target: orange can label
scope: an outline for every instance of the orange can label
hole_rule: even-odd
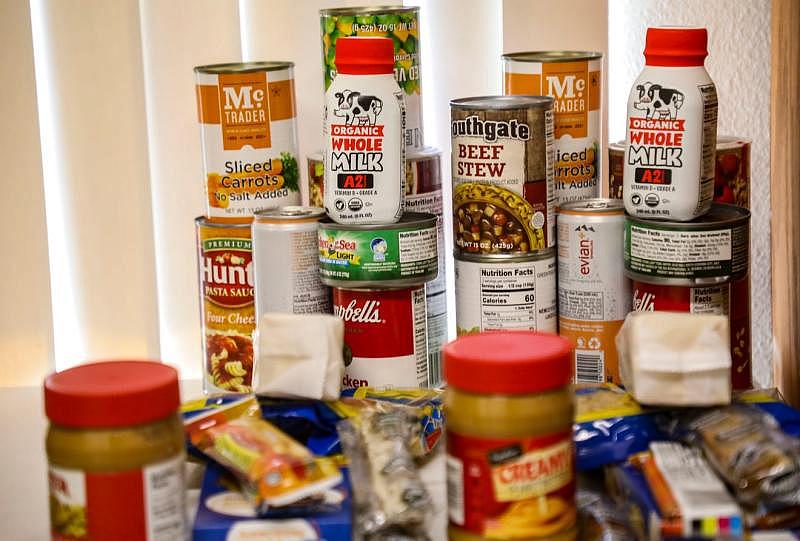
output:
[[[198,261],[203,335],[204,369],[204,387],[207,392],[217,391],[250,392],[251,388],[254,361],[252,337],[256,322],[254,308],[254,283],[250,226],[221,226],[210,224],[203,218],[197,220],[197,233],[199,253]]]

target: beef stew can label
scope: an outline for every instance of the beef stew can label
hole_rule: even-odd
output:
[[[345,359],[345,373],[342,384],[342,388],[371,387],[425,387],[433,384],[428,364],[425,286],[419,286],[411,288],[378,290],[351,290],[339,288],[333,288],[333,313],[344,321]]]
[[[451,101],[451,118],[454,245],[457,253],[481,254],[534,252],[554,245],[553,134],[552,99],[547,97],[517,96],[482,97]]]
[[[534,53],[515,53],[504,55],[504,93],[509,94],[546,95],[554,98],[554,120],[555,154],[554,177],[556,205],[573,201],[579,201],[599,196],[600,160],[601,152],[602,54],[571,51],[553,51]]]
[[[56,541],[74,541],[94,539],[135,539],[145,541],[172,541],[185,539],[188,532],[185,513],[184,468],[185,458],[181,455],[172,459],[133,470],[120,472],[90,472],[50,465],[48,473],[50,492],[51,540]]]
[[[455,258],[456,306],[456,326],[458,335],[495,330],[534,330],[553,333],[557,332],[556,259],[552,249],[534,258],[519,260],[482,258],[478,256],[468,259],[463,256]]]
[[[296,107],[293,78],[293,67],[291,63],[265,62],[203,66],[195,68],[197,84],[196,88],[205,174],[206,215],[213,221],[246,223],[250,221],[255,211],[286,205],[300,205],[300,178],[297,160],[297,140]]]
[[[252,334],[256,326],[254,299],[254,287],[255,281],[252,254],[251,227],[245,224],[210,224],[206,218],[197,218],[197,224],[199,284],[201,299],[201,313],[203,334],[204,374],[204,391],[209,392],[250,392],[254,366]]]

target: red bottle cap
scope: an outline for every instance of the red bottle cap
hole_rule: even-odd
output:
[[[707,48],[708,37],[706,28],[668,27],[648,28],[644,53],[647,66],[702,66],[708,53]]]
[[[384,74],[393,73],[394,65],[394,45],[392,39],[380,37],[343,37],[336,40],[336,47],[335,62],[338,73],[363,75]]]
[[[573,346],[569,341],[556,335],[525,331],[493,331],[462,336],[444,347],[444,376],[449,386],[465,391],[480,394],[525,394],[557,389],[569,385],[572,375],[572,358]]]
[[[178,374],[175,369],[159,362],[147,361],[124,361],[93,362],[52,374],[46,378],[44,386],[45,410],[48,420],[57,425],[76,428],[112,428],[144,424],[163,419],[176,413],[180,405]]]

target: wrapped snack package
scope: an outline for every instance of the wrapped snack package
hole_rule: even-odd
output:
[[[344,345],[344,324],[341,318],[326,314],[298,314],[268,313],[261,316],[255,336],[256,369],[253,378],[253,389],[256,394],[277,397],[292,397],[331,400],[335,400],[339,397],[344,369],[343,349]]]
[[[656,406],[707,406],[728,404],[731,400],[731,389],[730,376],[731,360],[728,317],[721,315],[699,314],[671,312],[634,312],[628,315],[616,338],[620,361],[621,378],[625,387],[639,403]]]
[[[636,541],[636,536],[623,509],[609,499],[599,491],[579,488],[576,495],[576,501],[581,521],[581,540],[586,541]]]
[[[416,422],[415,418],[400,410],[382,411],[366,409],[359,416],[339,423],[338,427],[343,449],[348,459],[355,503],[354,523],[357,531],[370,539],[425,539],[424,527],[431,509],[431,498],[424,486],[409,447],[410,435]]]
[[[751,404],[735,404],[727,407],[691,412],[664,414],[662,419],[664,426],[671,436],[701,448],[717,472],[731,487],[737,499],[747,509],[750,523],[753,527],[766,528],[800,526],[800,440],[782,432],[776,420],[770,415]]]
[[[258,513],[263,514],[268,508],[284,506],[319,495],[341,482],[342,476],[336,464],[330,459],[315,457],[310,451],[261,417],[260,407],[255,397],[246,397],[195,416],[185,422],[185,428],[188,437],[194,447],[226,468],[239,479],[243,491],[251,500]]]

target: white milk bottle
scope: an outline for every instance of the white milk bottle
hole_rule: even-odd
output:
[[[350,224],[380,224],[397,222],[402,216],[404,204],[405,150],[403,135],[405,128],[405,106],[402,92],[394,78],[394,49],[392,39],[376,37],[346,37],[336,41],[336,61],[337,74],[327,91],[323,134],[324,138],[324,202],[327,213],[335,222]]]
[[[675,221],[689,221],[708,212],[713,199],[714,161],[717,125],[717,96],[715,86],[704,66],[707,50],[707,31],[703,28],[664,27],[648,29],[644,54],[646,60],[645,67],[634,83],[629,97],[624,172],[623,197],[627,213],[638,217]]]

